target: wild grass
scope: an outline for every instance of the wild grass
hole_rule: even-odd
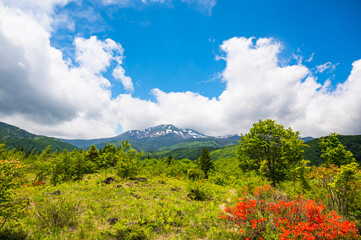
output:
[[[123,179],[116,176],[114,171],[107,174],[116,180],[108,184],[104,183],[104,173],[86,175],[82,181],[66,182],[56,186],[46,184],[33,187],[31,201],[26,210],[28,214],[19,221],[23,231],[29,232],[28,239],[226,239],[237,239],[237,233],[229,230],[226,222],[217,218],[222,210],[222,206],[230,200],[232,188],[221,186],[205,181],[192,181],[181,178],[171,178],[162,176],[148,177],[146,181]]]

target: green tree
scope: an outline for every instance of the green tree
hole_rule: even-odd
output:
[[[94,164],[92,165],[98,165],[100,158],[100,153],[98,149],[97,149],[95,145],[91,145],[90,149],[87,152],[86,150],[85,157],[86,161],[88,161],[92,163]]]
[[[107,168],[111,166],[114,167],[116,163],[116,156],[115,158],[116,149],[115,145],[108,143],[103,149],[102,148],[101,155],[98,162],[100,163],[98,164],[100,168]]]
[[[336,133],[332,133],[326,138],[322,137],[320,142],[319,145],[322,153],[321,156],[324,160],[326,165],[333,164],[338,166],[339,167],[342,165],[351,164],[349,163],[355,162],[352,152],[346,150],[345,146],[343,146],[337,137],[339,135]]]
[[[359,165],[355,162],[338,167],[333,164],[329,164],[326,168],[325,166],[319,167],[315,167],[309,175],[309,177],[317,181],[314,181],[315,187],[313,194],[317,198],[322,198],[330,210],[336,210],[340,214],[346,217],[352,216],[357,219],[361,219],[361,208],[360,204],[361,196],[361,173],[359,169]]]
[[[252,171],[256,171],[263,175],[271,182],[272,186],[276,186],[279,182],[287,179],[289,175],[287,174],[294,168],[300,165],[302,158],[301,154],[305,145],[303,141],[299,139],[300,135],[298,131],[294,132],[291,128],[285,129],[283,125],[277,124],[275,120],[268,119],[266,120],[259,120],[259,122],[253,124],[253,126],[246,135],[241,134],[241,139],[237,151],[237,158],[240,164],[240,168],[245,172]]]
[[[200,156],[198,160],[198,165],[199,167],[203,172],[205,176],[205,178],[208,178],[208,175],[211,170],[214,170],[214,163],[210,156],[209,152],[207,148],[203,148],[203,149]]]
[[[42,182],[51,174],[54,162],[54,153],[53,155],[51,151],[51,147],[50,145],[45,149],[44,149],[42,153],[36,158],[33,164],[32,164],[36,174],[35,179],[36,182]]]
[[[126,142],[122,141],[122,145],[118,148],[116,153],[116,157],[118,160],[116,166],[117,171],[117,175],[123,178],[131,178],[135,177],[138,173],[139,169],[139,161],[142,156],[142,153],[138,153],[135,149],[131,148],[131,145],[127,139]]]
[[[167,158],[166,157],[166,162],[168,166],[171,165],[172,161],[173,161],[173,157],[172,154],[169,154]]]

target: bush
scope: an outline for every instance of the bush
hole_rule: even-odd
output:
[[[16,188],[20,187],[22,183],[24,183],[23,171],[25,166],[22,162],[14,157],[9,153],[5,160],[0,159],[0,230],[9,220],[16,219],[21,214],[24,206],[23,202],[20,197],[17,197],[14,191]],[[4,145],[0,143],[0,151],[3,149]]]
[[[115,224],[116,232],[113,236],[115,239],[124,240],[145,240],[149,239],[147,235],[147,233],[145,229],[140,226],[136,224],[130,225],[125,226],[120,224]]]
[[[312,200],[306,200],[302,196],[292,201],[284,201],[280,200],[275,202],[253,199],[247,200],[241,198],[234,208],[229,207],[218,217],[223,218],[235,223],[239,227],[239,231],[246,237],[257,239],[349,239],[357,239],[359,235],[353,222],[341,221],[341,217],[334,212],[324,212],[325,206],[320,202],[318,203]],[[254,195],[263,198],[269,197],[272,192],[268,186],[255,191]]]
[[[202,170],[195,168],[193,169],[188,169],[187,174],[188,179],[193,180],[197,180],[204,179],[205,177],[205,176]]]
[[[227,180],[228,180],[226,176],[221,173],[217,172],[213,172],[209,177],[209,181],[212,183],[213,183],[217,185],[223,186],[227,184]]]
[[[133,178],[137,176],[138,172],[138,167],[136,163],[132,162],[127,162],[129,163],[123,162],[118,162],[117,167],[117,175],[122,178]]]
[[[0,230],[0,240],[23,240],[27,239],[28,235],[29,234],[22,229],[20,229],[12,227],[7,227]]]
[[[56,228],[71,227],[75,227],[77,224],[79,208],[79,204],[78,203],[64,197],[60,197],[60,198],[50,201],[45,204],[40,204],[36,203],[36,210],[39,223],[39,226],[45,228]]]
[[[193,183],[188,186],[188,193],[187,197],[192,200],[200,201],[204,201],[210,198],[210,195],[207,188],[205,187],[203,183]]]

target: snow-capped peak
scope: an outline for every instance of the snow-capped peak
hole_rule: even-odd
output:
[[[155,138],[163,136],[173,136],[177,138],[187,139],[194,138],[204,138],[209,137],[205,135],[190,129],[182,129],[178,128],[173,125],[169,124],[163,124],[157,126],[148,128],[141,130],[132,130],[124,133],[122,133],[127,135],[132,138]]]

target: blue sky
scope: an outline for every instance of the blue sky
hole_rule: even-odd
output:
[[[338,65],[333,72],[318,75],[320,82],[331,77],[334,84],[346,79],[351,70],[351,63],[360,57],[361,49],[361,30],[357,25],[361,20],[361,3],[357,1],[292,1],[218,1],[211,11],[201,10],[178,1],[166,4],[162,3],[149,3],[134,8],[130,7],[121,7],[116,4],[102,5],[87,2],[71,3],[66,7],[57,11],[72,14],[80,11],[90,11],[95,13],[93,21],[88,21],[82,17],[73,19],[75,25],[75,29],[65,31],[60,26],[51,39],[54,45],[59,46],[67,45],[71,48],[74,35],[80,35],[86,37],[96,35],[99,39],[110,38],[122,44],[125,51],[124,67],[135,83],[135,96],[148,97],[150,89],[158,87],[165,91],[195,91],[209,97],[218,96],[224,88],[223,84],[213,78],[226,67],[223,61],[215,61],[215,55],[219,53],[219,46],[223,41],[236,36],[253,37],[272,37],[282,42],[284,46],[282,56],[289,59],[294,54],[301,54],[306,60],[314,54],[313,61],[306,65],[312,67],[329,62]],[[123,92],[121,86],[116,86],[113,90],[114,97]],[[68,41],[63,40],[65,34]]]
[[[108,137],[126,130],[143,128],[163,123],[171,123],[183,128],[191,128],[212,135],[220,135],[244,132],[259,118],[273,118],[285,125],[301,131],[302,135],[320,136],[335,131],[345,134],[361,134],[361,107],[357,91],[360,85],[359,60],[361,56],[361,2],[356,0],[338,1],[277,1],[155,0],[78,0],[18,1],[2,0],[0,5],[2,14],[0,18],[3,51],[6,56],[1,59],[10,66],[0,68],[0,104],[9,106],[0,108],[0,120],[19,126],[36,133],[54,136],[74,138]],[[6,87],[10,82],[26,86],[28,91]],[[22,78],[18,77],[19,67],[16,61],[25,66]],[[43,50],[36,47],[38,42],[44,43]],[[39,62],[45,62],[47,66],[31,63],[35,60]],[[11,23],[10,19],[18,19],[18,25]],[[38,90],[43,86],[47,86],[49,91]],[[36,30],[23,32],[22,27]],[[8,59],[16,59],[13,67]],[[20,51],[25,52],[22,56],[14,54]],[[115,77],[115,69],[122,74]],[[26,41],[30,38],[34,38],[32,44]],[[33,75],[45,77],[38,79]]]

